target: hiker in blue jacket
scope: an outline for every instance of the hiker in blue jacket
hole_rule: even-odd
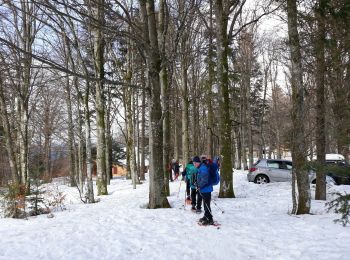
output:
[[[202,198],[204,203],[204,210],[205,212],[203,217],[199,220],[200,224],[205,225],[211,225],[215,222],[213,222],[213,217],[211,211],[210,205],[211,199],[211,192],[213,191],[213,187],[211,183],[210,185],[209,178],[209,169],[207,165],[207,160],[206,158],[202,158],[202,160],[197,156],[193,158],[193,160],[194,165],[198,168],[197,179],[197,189],[199,194]]]

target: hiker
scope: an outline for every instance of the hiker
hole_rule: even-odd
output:
[[[173,182],[172,169],[173,162],[172,161],[168,164],[167,168],[169,175],[169,179],[172,183]]]
[[[197,180],[199,172],[199,168],[201,164],[201,159],[197,156],[195,156],[192,161],[193,161],[193,166],[195,170],[195,172],[191,177],[190,181],[191,187],[191,197],[192,211],[196,212],[197,213],[201,213],[202,199],[202,197],[198,190],[197,184]]]
[[[174,180],[177,180],[180,172],[180,169],[179,164],[177,160],[173,159],[172,169],[174,173]]]
[[[188,174],[192,174],[191,173],[190,169],[187,169],[187,165],[192,164],[193,166],[193,162],[190,160],[184,169],[182,173],[182,180],[185,181],[186,185],[186,203],[191,201],[190,192],[190,181],[188,177],[187,178]],[[190,173],[187,173],[188,172]]]
[[[201,219],[200,217],[199,223],[202,225],[210,225],[214,224],[213,217],[211,211],[210,205],[211,199],[211,192],[213,191],[213,187],[211,183],[209,181],[209,167],[210,166],[206,165],[210,163],[205,156],[202,156],[202,158],[196,157],[193,160],[194,165],[196,166],[198,170],[197,177],[197,190],[200,196],[202,197],[204,206],[204,211],[205,211],[204,215]]]
[[[186,166],[186,182],[187,182],[190,189],[191,203],[192,207],[192,211],[196,211],[201,212],[201,208],[202,198],[199,196],[197,197],[196,185],[197,169],[194,165],[193,161],[189,161],[189,162]],[[187,194],[188,197],[189,193],[189,191]]]

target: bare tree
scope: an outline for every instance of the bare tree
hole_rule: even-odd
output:
[[[288,30],[292,68],[291,66],[292,94],[293,105],[292,118],[293,126],[292,143],[293,171],[296,178],[298,197],[296,210],[295,214],[306,214],[310,213],[311,203],[310,189],[308,177],[305,143],[305,131],[304,127],[305,115],[304,105],[305,91],[305,87],[303,84],[301,56],[297,18],[298,14],[297,9],[297,4],[295,0],[287,0]]]
[[[145,41],[147,45],[145,47],[147,48],[145,53],[148,71],[149,84],[149,104],[150,124],[149,128],[150,162],[150,180],[149,203],[149,208],[153,209],[156,208],[170,207],[166,195],[164,183],[163,160],[163,144],[162,121],[162,113],[160,96],[161,94],[161,90],[159,74],[161,69],[160,64],[160,59],[157,29],[157,24],[155,14],[155,5],[154,0],[140,0],[140,9],[144,26]]]

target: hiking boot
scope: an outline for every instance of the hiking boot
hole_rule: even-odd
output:
[[[198,214],[202,212],[202,210],[200,209],[196,209],[196,213],[198,213]]]
[[[195,206],[192,206],[191,210],[193,211],[197,211],[196,210]]]
[[[212,219],[210,220],[206,218],[204,219],[206,220],[201,221],[201,224],[204,225],[213,225],[214,223],[214,221]]]
[[[204,217],[200,218],[198,222],[203,223],[203,222],[208,220],[207,219],[204,215]]]

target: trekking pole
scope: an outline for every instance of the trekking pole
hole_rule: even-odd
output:
[[[187,191],[185,188],[185,192],[184,203],[184,207],[186,210],[187,198],[186,200],[187,196]]]
[[[220,210],[222,214],[224,214],[224,210],[221,209],[212,198],[212,201],[216,207]],[[204,198],[203,200],[203,205],[204,203],[207,207],[211,215],[213,215],[207,204],[206,202],[205,204]],[[203,197],[202,194],[199,189],[198,191],[202,197],[202,199]]]
[[[197,188],[197,192],[199,193],[202,198],[204,208],[204,210],[206,205],[206,209],[207,208],[209,212],[212,216],[213,217],[212,211],[211,210],[208,206],[208,205],[205,201],[203,197],[201,192],[200,192],[199,188]]]
[[[224,210],[218,206],[214,199],[212,199],[212,201],[217,208],[223,213],[221,214],[224,214]]]

